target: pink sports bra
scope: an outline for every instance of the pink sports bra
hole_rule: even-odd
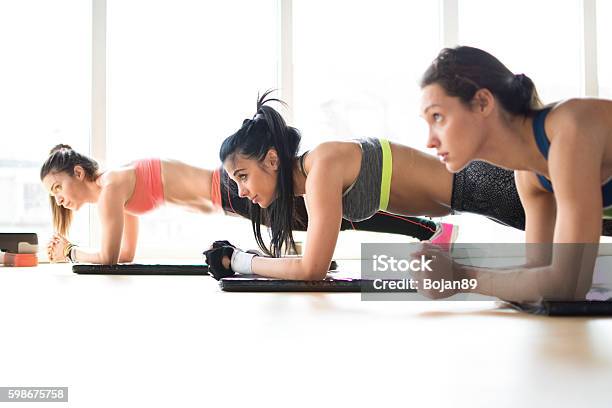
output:
[[[138,215],[151,211],[164,204],[164,197],[161,172],[161,159],[142,159],[134,162],[136,175],[136,181],[134,190],[131,198],[126,203],[124,208],[129,212]]]

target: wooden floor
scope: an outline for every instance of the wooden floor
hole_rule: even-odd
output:
[[[574,407],[612,407],[612,319],[538,317],[501,309],[493,302],[363,302],[358,294],[241,294],[220,292],[216,281],[207,277],[121,277],[73,275],[68,264],[0,269],[0,386],[69,386],[69,402],[53,406],[88,407],[175,407],[264,406],[303,407],[357,406]]]

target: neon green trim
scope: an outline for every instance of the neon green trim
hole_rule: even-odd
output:
[[[392,155],[390,145],[388,140],[383,139],[379,139],[382,149],[382,176],[381,180],[380,201],[380,210],[386,210],[388,206],[389,202],[390,189],[391,185],[392,169]]]
[[[608,207],[603,209],[603,219],[612,219],[612,207]]]

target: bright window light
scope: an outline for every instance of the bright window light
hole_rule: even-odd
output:
[[[144,157],[159,157],[180,160],[196,166],[213,169],[219,166],[218,152],[222,140],[237,130],[245,118],[251,118],[255,113],[257,93],[277,86],[278,47],[277,2],[273,0],[252,1],[236,0],[226,2],[176,1],[120,1],[108,0],[108,136],[107,165],[118,166]],[[191,214],[179,209],[163,208],[142,217],[138,256],[181,252],[179,247],[188,248],[186,253],[197,254],[214,239],[237,236],[252,237],[249,221]]]
[[[481,0],[459,0],[459,44],[482,48],[496,56],[511,70],[516,73],[524,73],[533,80],[543,103],[549,103],[572,97],[581,96],[582,2],[578,0],[515,0],[511,2],[500,2]]]
[[[0,132],[2,143],[0,150],[0,189],[2,196],[0,203],[0,230],[4,232],[11,231],[38,232],[42,248],[53,231],[48,196],[39,180],[39,170],[50,149],[59,142],[67,144],[88,153],[90,140],[91,56],[91,5],[89,1],[75,0],[59,0],[50,2],[45,0],[0,1],[0,53],[3,61],[0,65]],[[70,237],[86,243],[88,217],[85,209],[75,220]]]
[[[434,57],[439,47],[439,2],[411,2],[388,0],[375,2],[365,1],[336,1],[314,0],[294,2],[294,10],[295,124],[303,133],[303,147],[308,150],[323,141],[367,137],[381,137],[424,149],[426,138],[426,127],[418,112],[420,91],[418,81],[424,70]]]
[[[612,3],[608,0],[598,0],[596,4],[597,19],[598,65],[599,96],[605,98],[612,98],[612,27],[610,23],[612,19]]]

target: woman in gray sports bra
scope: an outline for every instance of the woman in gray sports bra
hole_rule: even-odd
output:
[[[342,192],[342,214],[344,219],[351,221],[362,221],[371,217],[381,209],[380,204],[381,184],[383,164],[383,150],[380,142],[377,138],[357,139],[357,144],[361,149],[361,168],[354,182]],[[304,166],[304,162],[306,157],[309,152],[305,152],[298,160],[300,171],[305,179],[308,175]]]
[[[317,279],[323,277],[328,269],[338,236],[343,218],[353,222],[367,219],[380,210],[387,210],[391,215],[398,214],[441,216],[449,214],[453,190],[453,176],[433,157],[404,146],[377,139],[323,143],[307,154],[297,157],[300,135],[296,129],[287,126],[279,113],[266,104],[271,101],[266,93],[258,100],[257,113],[252,120],[246,120],[236,133],[225,140],[220,150],[220,158],[230,179],[236,183],[240,197],[249,199],[251,204],[249,211],[256,240],[264,253],[278,258],[260,257],[253,259],[253,254],[247,254],[222,242],[217,243],[211,251],[207,251],[207,259],[213,273],[218,277],[235,272],[260,274],[266,276],[293,279]],[[298,213],[295,208],[297,196],[303,196],[308,210],[307,245],[303,258],[279,258],[282,254],[281,249],[294,246],[292,231]],[[271,244],[269,249],[264,243],[261,231],[262,223],[270,228]],[[451,243],[453,230],[452,225],[441,239]]]
[[[297,155],[300,139],[299,131],[286,125],[281,115],[269,106],[266,92],[258,101],[257,113],[252,120],[245,120],[240,130],[225,140],[220,148],[220,157],[229,178],[237,184],[239,196],[251,200],[250,215],[256,240],[265,253],[277,258],[259,257],[254,260],[253,256],[221,243],[207,253],[207,259],[213,273],[217,269],[230,273],[257,273],[265,276],[292,279],[319,279],[326,274],[333,254],[343,218],[350,221],[360,221],[370,218],[380,210],[393,214],[443,216],[450,213],[453,177],[435,158],[408,147],[373,138],[353,141],[323,143],[300,159]],[[308,212],[307,245],[302,258],[281,258],[281,249],[294,247],[292,231],[296,216],[295,205],[297,196],[303,196]],[[449,224],[440,235],[431,237],[432,242],[453,243],[456,230]],[[269,225],[271,240],[270,248],[265,245],[261,231],[261,224]],[[220,261],[224,257],[230,258],[231,269]]]

